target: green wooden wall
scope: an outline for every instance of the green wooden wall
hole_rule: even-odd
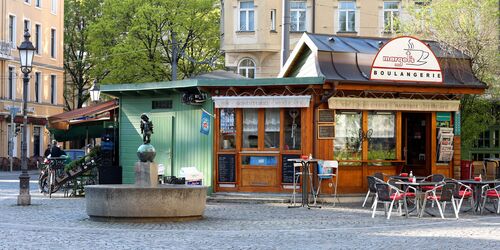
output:
[[[211,118],[211,129],[209,135],[200,133],[200,126],[201,122],[202,108],[213,115],[213,106],[210,100],[206,101],[202,106],[186,105],[181,102],[181,94],[177,93],[173,93],[169,95],[164,94],[153,96],[120,96],[120,164],[123,169],[123,183],[135,183],[135,178],[134,165],[138,160],[136,153],[138,148],[142,143],[142,136],[140,132],[140,115],[146,112],[153,122],[154,129],[154,133],[151,137],[151,143],[155,148],[157,152],[155,162],[160,163],[165,165],[165,175],[172,175],[179,176],[179,172],[182,167],[195,167],[204,174],[203,184],[209,187],[209,192],[212,193],[213,155],[213,118]],[[172,100],[172,109],[152,109],[152,100]],[[170,159],[168,153],[165,149],[170,145],[168,144],[172,144],[172,159]]]

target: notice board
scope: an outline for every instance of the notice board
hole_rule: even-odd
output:
[[[236,166],[235,155],[233,154],[221,154],[219,155],[218,156],[218,160],[217,164],[218,168],[218,182],[235,182],[235,170]]]
[[[294,162],[291,162],[287,160],[289,159],[293,159],[300,158],[300,155],[282,155],[282,183],[293,183],[293,181],[294,165],[293,167]]]

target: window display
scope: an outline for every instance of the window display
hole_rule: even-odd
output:
[[[361,112],[341,112],[337,111],[335,118],[336,123],[335,130],[334,149],[334,153],[335,159],[340,160],[360,160],[362,156],[361,154],[362,148],[362,139],[359,132],[363,130],[361,128],[362,120],[362,116]]]
[[[272,108],[274,109],[266,109],[265,112],[265,148],[279,148],[280,142],[280,109],[276,108]]]
[[[396,153],[395,112],[368,112],[368,131],[372,131],[371,133],[371,137],[367,138],[368,142],[368,160],[391,160],[396,159]]]
[[[234,149],[235,147],[236,130],[235,129],[235,110],[230,108],[220,109],[220,149]]]
[[[294,108],[292,109],[284,109],[284,138],[285,142],[284,149],[287,150],[301,150],[301,113],[299,109]]]
[[[258,146],[258,109],[243,109],[243,143],[242,147],[245,148],[257,148]]]

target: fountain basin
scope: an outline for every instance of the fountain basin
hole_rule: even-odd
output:
[[[96,220],[108,220],[145,221],[182,220],[201,219],[205,210],[206,202],[207,187],[203,186],[177,185],[165,184],[154,187],[142,187],[130,184],[122,184],[120,185],[90,185],[85,187],[86,210],[91,219]]]

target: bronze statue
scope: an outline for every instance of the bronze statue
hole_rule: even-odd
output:
[[[153,123],[150,121],[148,116],[144,113],[141,116],[141,122],[140,129],[141,127],[141,132],[143,135],[143,140],[144,144],[149,144],[151,140],[150,137],[152,133],[153,135]]]

